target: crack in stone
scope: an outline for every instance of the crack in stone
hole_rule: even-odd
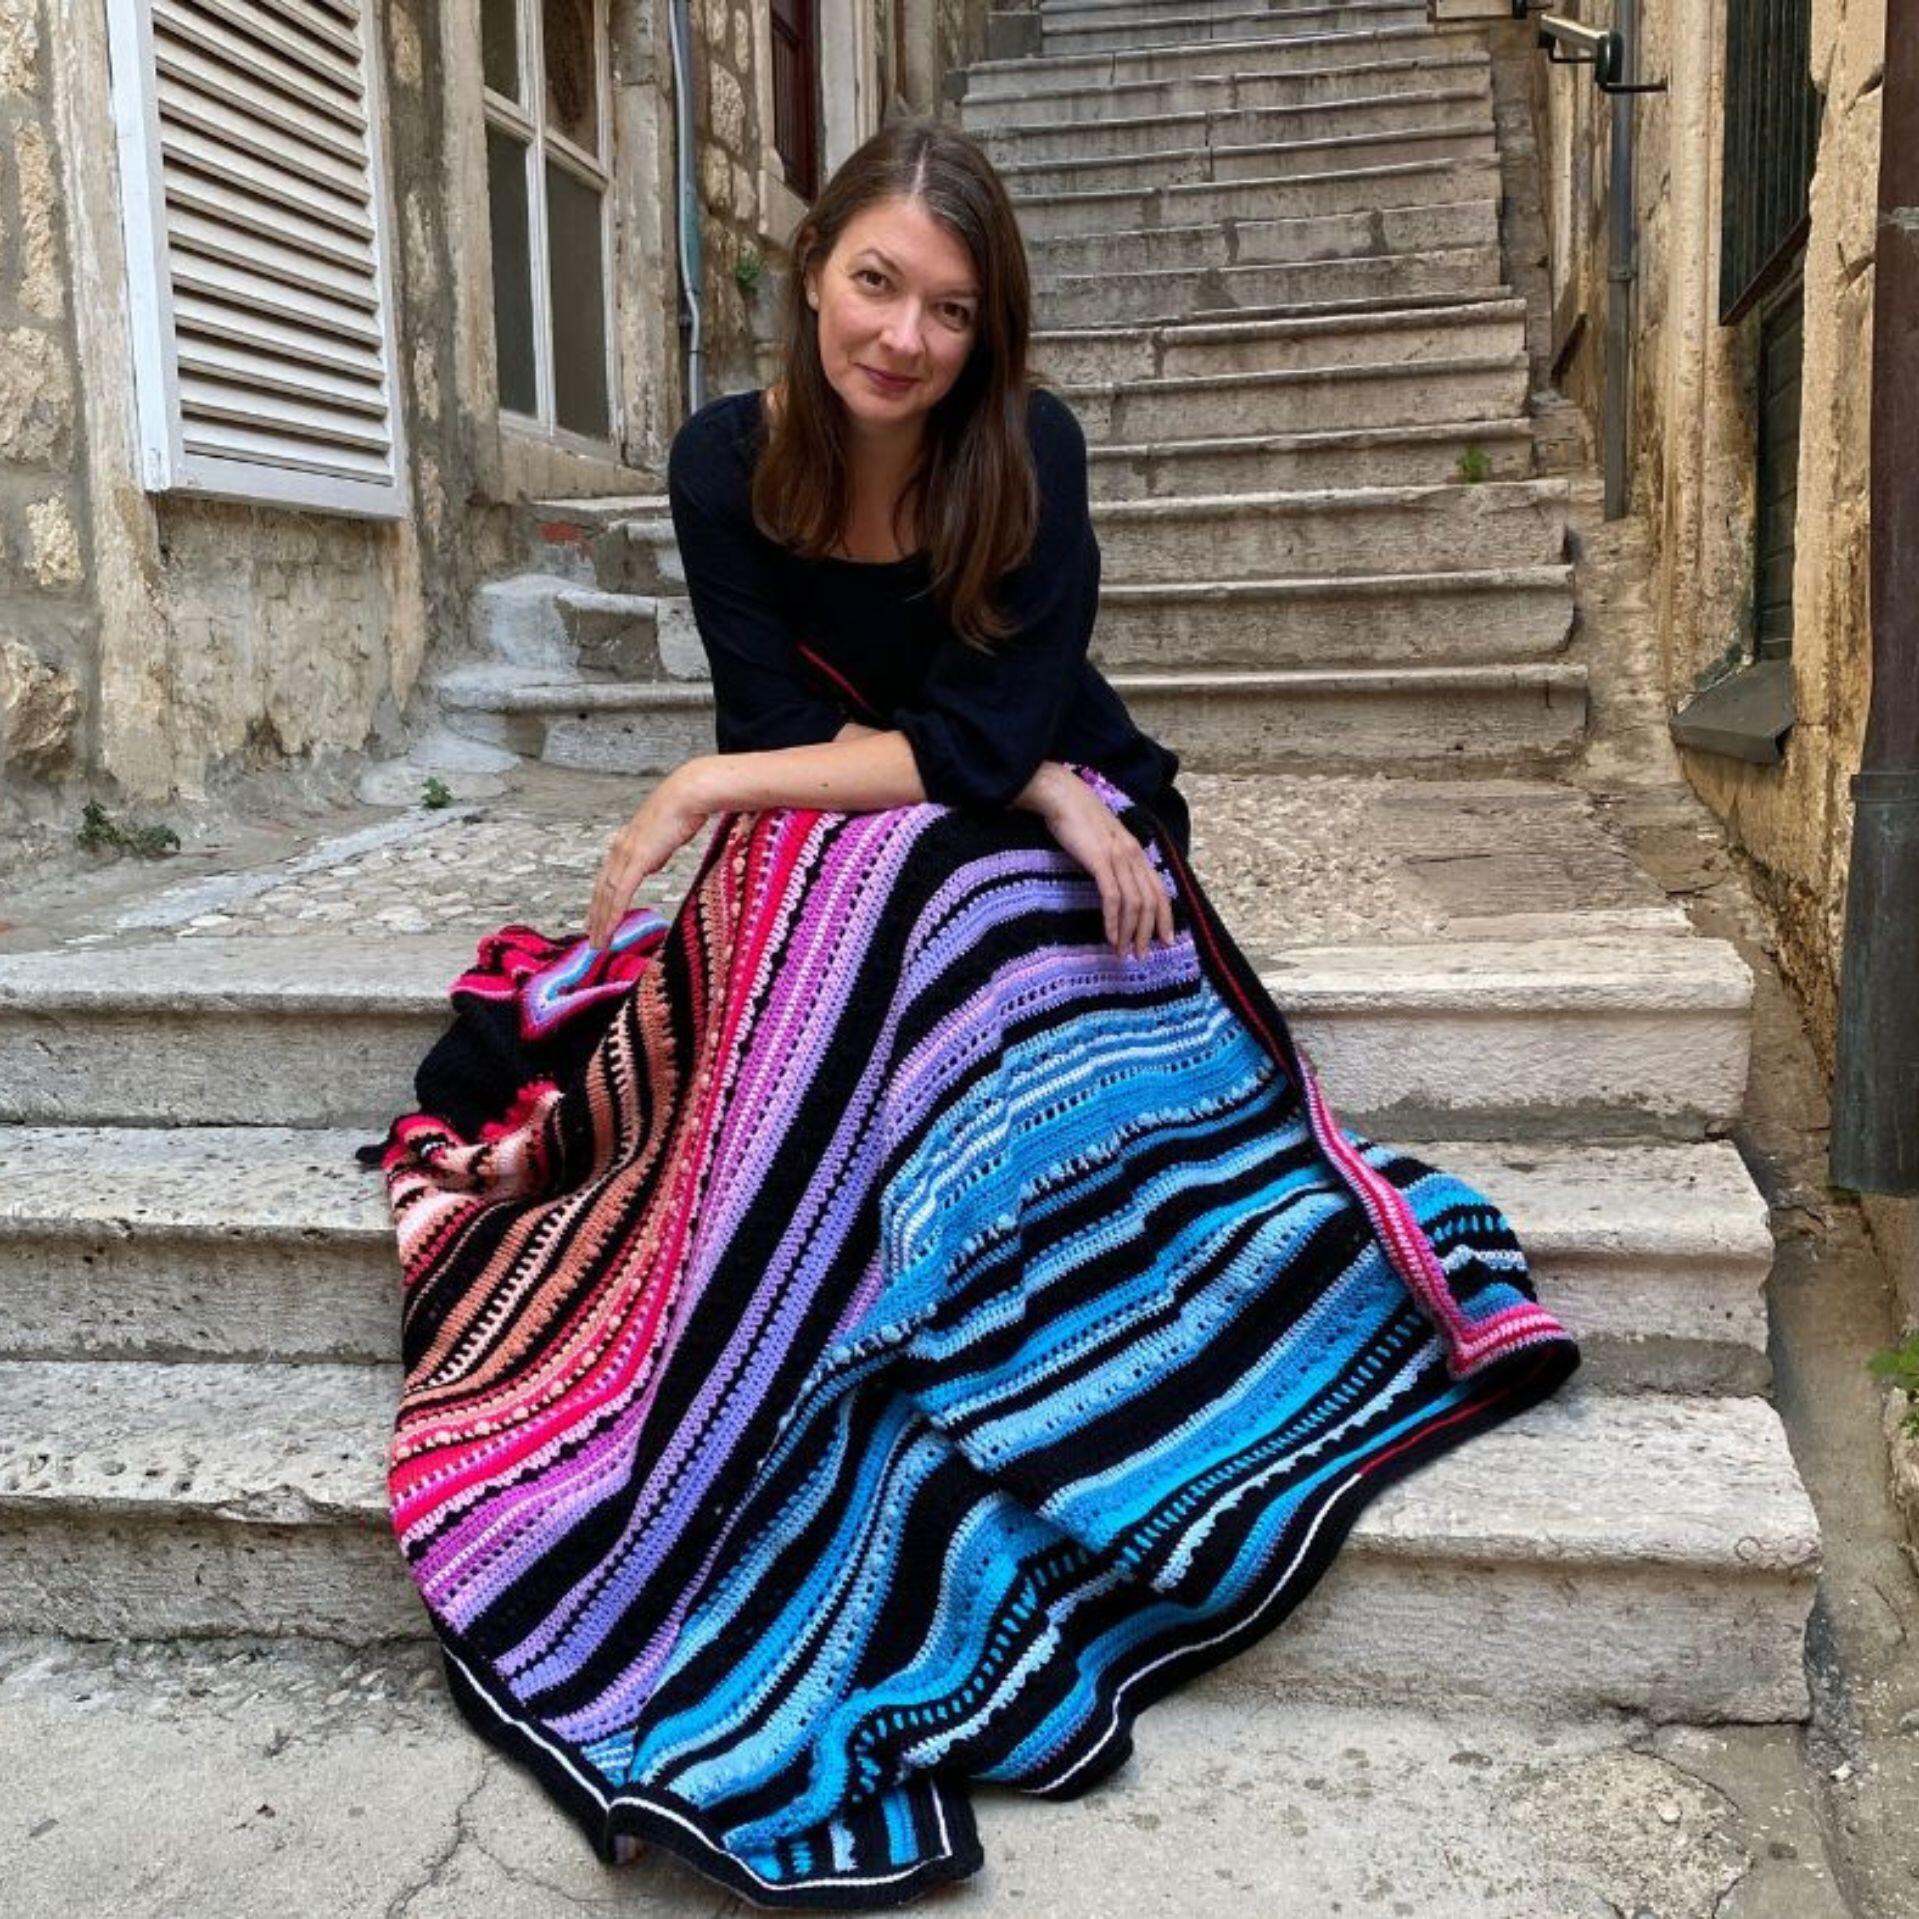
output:
[[[1720,1836],[1738,1851],[1742,1864],[1737,1874],[1725,1888],[1715,1895],[1708,1919],[1719,1919],[1726,1902],[1753,1872],[1757,1864],[1757,1855],[1744,1837],[1735,1837],[1723,1827],[1735,1825],[1743,1831],[1749,1823],[1739,1802],[1715,1782],[1670,1753],[1657,1750],[1654,1745],[1656,1731],[1649,1729],[1628,1739],[1626,1748],[1670,1769],[1703,1789],[1724,1812]]]
[[[480,1757],[479,1776],[454,1809],[452,1837],[418,1879],[396,1892],[386,1907],[384,1919],[402,1919],[418,1895],[440,1885],[446,1872],[469,1839],[479,1845],[478,1835],[469,1828],[467,1821],[470,1809],[489,1781],[491,1765],[490,1755],[482,1753]]]

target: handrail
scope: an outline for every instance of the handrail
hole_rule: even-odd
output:
[[[1588,27],[1553,14],[1543,14],[1539,20],[1538,45],[1546,50],[1551,64],[1592,66],[1598,89],[1610,96],[1667,92],[1667,82],[1631,82],[1624,80],[1626,43],[1624,37],[1615,31]],[[1512,0],[1514,19],[1523,20],[1531,16],[1536,0]]]

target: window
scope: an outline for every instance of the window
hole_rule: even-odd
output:
[[[1804,246],[1808,225],[1809,191],[1816,160],[1823,102],[1810,77],[1811,0],[1749,0],[1729,7],[1722,156],[1720,320],[1733,323],[1783,280]]]
[[[405,512],[401,426],[394,391],[394,334],[373,9],[363,0],[109,0],[108,23],[143,479],[148,488],[389,518]]]
[[[604,0],[481,0],[481,44],[499,400],[504,412],[551,434],[604,444],[614,436],[610,261],[609,81]]]
[[[771,0],[771,41],[775,147],[781,161],[785,183],[802,198],[810,201],[818,192],[819,118],[816,102],[817,80],[815,50],[814,0]]]

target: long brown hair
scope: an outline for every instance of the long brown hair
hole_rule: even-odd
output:
[[[1038,524],[1038,485],[1026,429],[1030,389],[1044,380],[1027,367],[1032,295],[1024,242],[1005,186],[984,151],[967,134],[924,118],[904,117],[885,124],[838,168],[795,231],[783,312],[782,401],[755,469],[750,499],[760,531],[808,559],[829,555],[851,515],[852,485],[843,407],[825,374],[818,341],[818,317],[804,296],[807,270],[827,261],[849,221],[876,202],[897,197],[916,201],[967,247],[979,287],[974,346],[957,379],[926,417],[920,454],[895,511],[917,494],[917,519],[930,559],[934,595],[956,638],[987,651],[1010,631],[1010,623],[990,602],[996,582],[1029,554]]]

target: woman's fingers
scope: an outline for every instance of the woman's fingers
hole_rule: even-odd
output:
[[[588,916],[587,934],[590,944],[603,948],[609,943],[639,883],[647,876],[648,866],[629,833],[623,828],[603,862],[594,888]]]

